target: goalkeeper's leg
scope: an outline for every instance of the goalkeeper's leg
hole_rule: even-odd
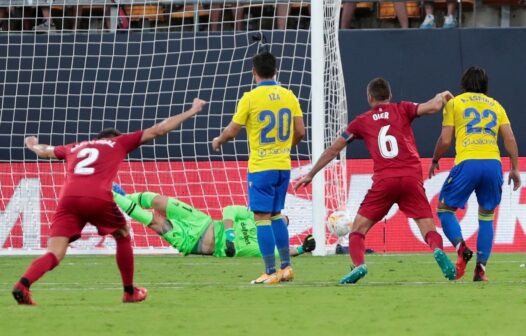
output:
[[[137,221],[153,230],[158,234],[162,236],[164,234],[172,230],[172,225],[165,219],[159,216],[154,215],[152,212],[144,210],[140,205],[133,201],[133,197],[125,197],[121,195],[114,192],[113,195],[116,203],[124,212]]]
[[[185,203],[173,198],[150,192],[143,192],[139,193],[136,193],[126,196],[144,208],[152,208],[165,216],[169,219],[185,220],[186,218],[198,216],[199,217],[207,217],[207,215]]]

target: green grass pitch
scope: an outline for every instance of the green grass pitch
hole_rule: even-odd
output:
[[[293,259],[296,276],[295,282],[271,286],[253,286],[248,282],[258,276],[262,268],[262,262],[257,258],[221,259],[210,257],[136,256],[136,283],[149,289],[148,301],[136,304],[122,304],[120,278],[112,256],[71,256],[66,258],[61,265],[33,286],[33,297],[38,303],[37,307],[18,306],[10,295],[11,286],[34,257],[0,257],[0,334],[6,336],[17,335],[160,335],[442,335],[526,335],[526,254],[493,254],[488,270],[491,283],[474,283],[470,281],[474,264],[469,264],[465,279],[455,282],[444,281],[431,254],[403,255],[367,255],[369,274],[359,284],[342,286],[336,283],[349,269],[349,260],[346,256],[320,257],[302,257]]]

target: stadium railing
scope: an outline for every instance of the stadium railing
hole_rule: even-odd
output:
[[[198,25],[202,12],[199,5],[204,5],[213,4],[215,0],[147,0],[121,0],[117,1],[107,0],[19,0],[0,0],[0,7],[4,7],[47,6],[51,5],[56,6],[73,6],[78,5],[106,6],[110,6],[111,30],[116,30],[118,23],[118,6],[121,5],[127,6],[132,5],[161,4],[162,5],[193,5],[194,12],[193,19],[196,24],[194,29],[198,29]],[[289,3],[289,4],[311,2],[308,0],[245,0],[252,5],[264,4],[274,5],[278,2]],[[462,11],[465,4],[471,5],[473,9],[473,15],[476,16],[476,0],[458,0],[459,27],[462,27]],[[371,0],[367,1],[361,0],[342,0],[342,3],[357,3],[366,2],[379,3],[385,1],[379,0]],[[234,4],[243,3],[246,1],[240,0],[221,0],[220,3],[230,3]],[[393,0],[387,2],[407,2],[407,0]],[[420,0],[421,7],[422,9],[424,0]],[[520,0],[512,0],[518,3]]]

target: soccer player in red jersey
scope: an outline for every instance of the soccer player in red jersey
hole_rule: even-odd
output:
[[[437,94],[433,99],[421,104],[407,102],[391,103],[391,91],[389,83],[385,79],[375,78],[367,85],[367,96],[371,109],[355,118],[347,128],[321,156],[309,173],[295,184],[295,189],[309,184],[314,176],[343,150],[347,144],[356,139],[363,139],[374,163],[373,184],[362,203],[355,218],[349,238],[349,252],[354,265],[353,270],[341,279],[340,283],[355,283],[367,274],[367,268],[364,257],[365,252],[364,237],[372,226],[386,215],[393,204],[397,203],[402,211],[409,217],[414,218],[426,242],[434,251],[434,256],[444,275],[451,280],[455,279],[455,268],[444,252],[442,237],[437,233],[430,206],[424,191],[422,168],[411,125],[414,119],[422,115],[435,113],[442,109],[446,102],[454,96],[448,91]]]
[[[103,130],[95,139],[56,147],[38,143],[38,138],[31,136],[26,138],[25,143],[28,148],[42,158],[52,158],[66,161],[66,180],[61,190],[57,208],[53,218],[47,248],[47,253],[33,261],[14,287],[12,293],[16,301],[20,304],[34,305],[29,288],[36,281],[49,271],[56,267],[65,256],[69,243],[80,238],[81,231],[88,222],[97,227],[99,235],[111,234],[116,239],[116,262],[121,274],[124,289],[123,302],[137,302],[145,300],[147,296],[147,289],[134,287],[133,281],[134,269],[134,259],[129,230],[124,217],[113,200],[112,189],[112,182],[115,178],[121,161],[132,151],[138,147],[177,128],[185,121],[201,111],[206,102],[196,98],[188,111],[168,118],[152,127],[132,133],[124,134],[113,128]]]

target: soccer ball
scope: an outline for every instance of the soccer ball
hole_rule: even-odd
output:
[[[347,235],[350,231],[351,218],[346,211],[336,211],[329,216],[327,220],[327,227],[330,233],[336,236],[341,237]]]

